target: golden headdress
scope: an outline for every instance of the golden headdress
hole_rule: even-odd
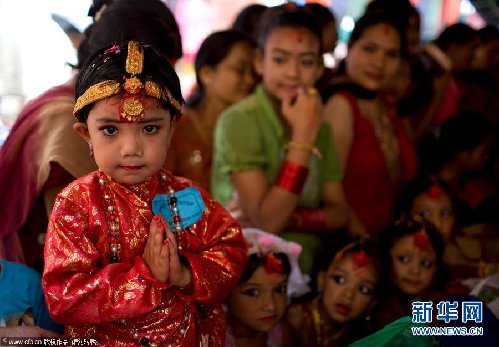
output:
[[[128,44],[128,50],[125,69],[127,74],[124,78],[124,84],[113,80],[108,80],[97,83],[88,88],[77,100],[72,113],[75,117],[82,108],[95,102],[124,92],[124,97],[120,107],[120,114],[123,121],[128,122],[137,122],[144,118],[144,107],[141,96],[142,90],[148,96],[153,97],[159,100],[167,101],[180,114],[182,108],[180,103],[173,97],[168,89],[162,91],[159,85],[152,81],[148,80],[144,83],[136,76],[142,73],[144,62],[144,52],[142,47],[137,41],[130,41]],[[110,53],[119,50],[119,46],[114,46],[105,52]]]

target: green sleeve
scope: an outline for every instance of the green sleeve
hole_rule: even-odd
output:
[[[261,133],[259,129],[257,115],[251,112],[240,111],[237,107],[232,107],[221,115],[217,124],[215,132],[214,150],[215,155],[218,159],[218,165],[217,170],[222,174],[229,174],[233,172],[237,172],[255,169],[260,169],[266,165],[268,160],[265,154],[263,142],[260,138]]]

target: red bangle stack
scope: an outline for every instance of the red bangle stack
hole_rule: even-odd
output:
[[[309,231],[314,232],[323,231],[327,229],[326,217],[326,213],[324,209],[320,208],[297,208],[290,217],[289,221],[289,225],[293,230],[302,231]]]
[[[300,194],[305,184],[306,179],[309,171],[308,167],[303,166],[287,160],[282,163],[279,174],[276,181],[275,185],[285,190],[298,195]]]

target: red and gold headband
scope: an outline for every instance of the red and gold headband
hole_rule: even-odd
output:
[[[144,54],[142,46],[137,42],[131,40],[128,44],[128,51],[125,69],[128,75],[124,76],[125,82],[121,83],[113,80],[108,80],[97,83],[88,88],[77,100],[72,113],[75,117],[82,108],[95,102],[124,92],[124,97],[120,107],[120,115],[123,122],[137,122],[144,118],[144,106],[141,92],[144,91],[146,95],[157,99],[169,102],[180,114],[181,110],[181,105],[171,94],[168,89],[162,91],[158,84],[149,80],[144,83],[136,76],[143,72],[144,58]],[[105,52],[111,53],[117,50],[113,48]]]

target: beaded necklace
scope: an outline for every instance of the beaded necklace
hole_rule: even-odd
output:
[[[342,329],[338,332],[334,333],[330,326],[328,325],[322,317],[319,307],[319,299],[314,299],[312,302],[312,317],[314,325],[314,328],[316,335],[317,346],[321,347],[324,346],[329,346],[332,342],[340,337],[344,329]]]
[[[103,192],[103,197],[106,204],[107,217],[109,229],[108,233],[109,239],[109,259],[110,263],[119,263],[121,260],[120,253],[121,249],[120,236],[120,224],[116,206],[113,197],[109,183],[110,178],[99,170],[98,182]],[[185,303],[185,311],[183,319],[178,328],[168,339],[166,335],[153,336],[140,334],[138,329],[125,318],[118,322],[124,325],[124,330],[130,331],[133,338],[137,341],[140,346],[156,347],[168,340],[175,342],[167,345],[168,347],[172,347],[180,343],[180,338],[186,336],[188,329],[188,324],[192,303]],[[178,249],[181,250],[186,247],[186,236],[181,224],[182,221],[177,204],[177,198],[174,190],[170,187],[165,187],[167,192],[172,221],[171,227],[176,239]],[[159,170],[160,184],[166,185],[167,177],[164,171]],[[172,298],[165,303],[165,306],[172,305]]]
[[[109,251],[110,249],[109,259],[110,263],[117,263],[121,261],[120,254],[121,250],[120,235],[120,223],[115,204],[109,183],[109,179],[103,172],[99,171],[99,176],[98,181],[103,191],[103,197],[106,204],[106,208],[109,231]],[[182,220],[177,205],[177,199],[175,195],[175,192],[170,186],[164,190],[168,192],[169,200],[169,207],[172,218],[172,231],[175,235],[178,249],[181,250],[185,248],[186,240],[186,236],[181,224]],[[167,177],[164,171],[160,170],[159,174],[161,183],[166,184]]]

